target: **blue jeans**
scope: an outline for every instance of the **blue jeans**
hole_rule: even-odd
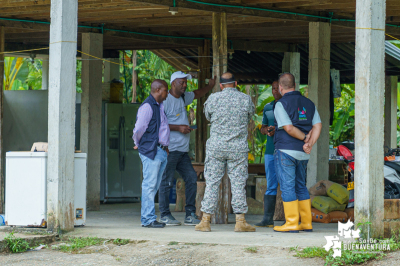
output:
[[[157,154],[153,160],[139,153],[142,162],[143,168],[142,194],[141,205],[141,224],[146,226],[156,220],[154,199],[157,192],[159,188],[163,173],[167,163],[167,152],[158,147],[157,148]]]
[[[278,150],[276,150],[274,154],[275,165],[275,169],[282,194],[282,200],[285,202],[289,202],[297,200],[301,201],[304,200],[310,199],[309,193],[306,186],[306,172],[308,160],[297,160],[285,153]]]
[[[172,188],[175,171],[177,171],[183,179],[185,183],[185,187],[186,207],[185,205],[186,216],[190,216],[191,214],[196,212],[195,202],[196,198],[197,190],[197,175],[193,167],[189,156],[187,152],[171,151],[168,156],[168,162],[163,175],[160,187],[159,194],[159,206],[161,217],[171,214],[169,206],[169,197],[171,188]]]
[[[275,171],[274,160],[274,156],[270,154],[265,154],[265,167],[267,186],[267,191],[266,189],[265,195],[277,195],[277,191],[278,183]]]

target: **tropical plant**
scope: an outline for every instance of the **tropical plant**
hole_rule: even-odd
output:
[[[29,73],[25,82],[26,86],[31,90],[38,90],[42,89],[42,60],[35,60],[34,62],[30,62],[28,63]]]
[[[16,90],[21,89],[22,84],[27,78],[29,74],[29,69],[26,58],[16,57],[5,57],[4,64],[4,85],[3,89],[6,90]],[[20,82],[17,81],[19,80]]]
[[[354,140],[355,124],[354,115],[355,117],[355,95],[354,84],[342,84],[341,89],[342,93],[340,98],[334,99],[335,103],[334,117],[332,125],[330,127],[330,144],[336,146],[342,142],[346,140]]]

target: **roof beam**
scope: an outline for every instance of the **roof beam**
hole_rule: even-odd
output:
[[[286,20],[304,21],[313,22],[317,22],[322,20],[318,17],[300,16],[296,15],[293,11],[292,14],[287,11],[277,12],[263,10],[248,6],[255,9],[247,9],[243,8],[231,7],[236,4],[230,4],[224,1],[215,0],[209,1],[199,0],[199,2],[203,2],[204,4],[186,1],[187,0],[175,0],[175,6],[179,8],[184,8],[191,9],[208,11],[213,12],[224,12],[234,14],[253,16],[265,17],[276,18]],[[172,7],[174,4],[174,0],[127,0],[130,1],[147,3]],[[325,17],[329,17],[328,12],[308,12],[307,14],[309,15]],[[216,6],[217,3],[223,6]],[[327,21],[326,19],[321,21]]]
[[[232,49],[237,50],[247,51],[264,52],[286,52],[290,51],[289,45],[288,43],[270,42],[249,41],[239,40],[232,40]],[[230,43],[228,43],[228,48],[230,48]]]
[[[114,36],[134,39],[139,40],[143,40],[153,42],[164,43],[182,45],[186,45],[189,47],[197,47],[202,46],[203,42],[203,39],[191,39],[190,37],[186,38],[182,37],[182,38],[177,37],[177,38],[166,37],[162,37],[146,33],[140,34],[129,32],[129,30],[113,31],[107,30],[104,32],[104,36]]]

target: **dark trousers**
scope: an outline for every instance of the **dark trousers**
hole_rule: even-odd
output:
[[[197,190],[197,175],[193,167],[189,156],[187,152],[171,151],[168,156],[167,165],[163,174],[162,179],[159,190],[159,209],[162,217],[170,214],[169,203],[169,199],[170,191],[173,185],[173,182],[175,171],[177,171],[183,179],[185,183],[186,207],[185,205],[186,216],[196,212],[195,203],[196,196]]]

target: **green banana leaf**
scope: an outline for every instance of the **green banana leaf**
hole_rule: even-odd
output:
[[[263,110],[266,104],[267,104],[273,101],[275,99],[273,98],[275,97],[271,96],[267,98],[262,102],[262,103],[258,105],[256,109],[256,113],[259,115],[262,115]]]
[[[257,105],[258,106],[262,105],[263,102],[270,97],[273,97],[272,92],[272,87],[270,86],[267,88],[259,95]],[[263,108],[265,105],[264,103]]]
[[[257,127],[256,132],[256,138],[259,143],[265,145],[265,144],[267,140],[267,135],[263,135]]]

